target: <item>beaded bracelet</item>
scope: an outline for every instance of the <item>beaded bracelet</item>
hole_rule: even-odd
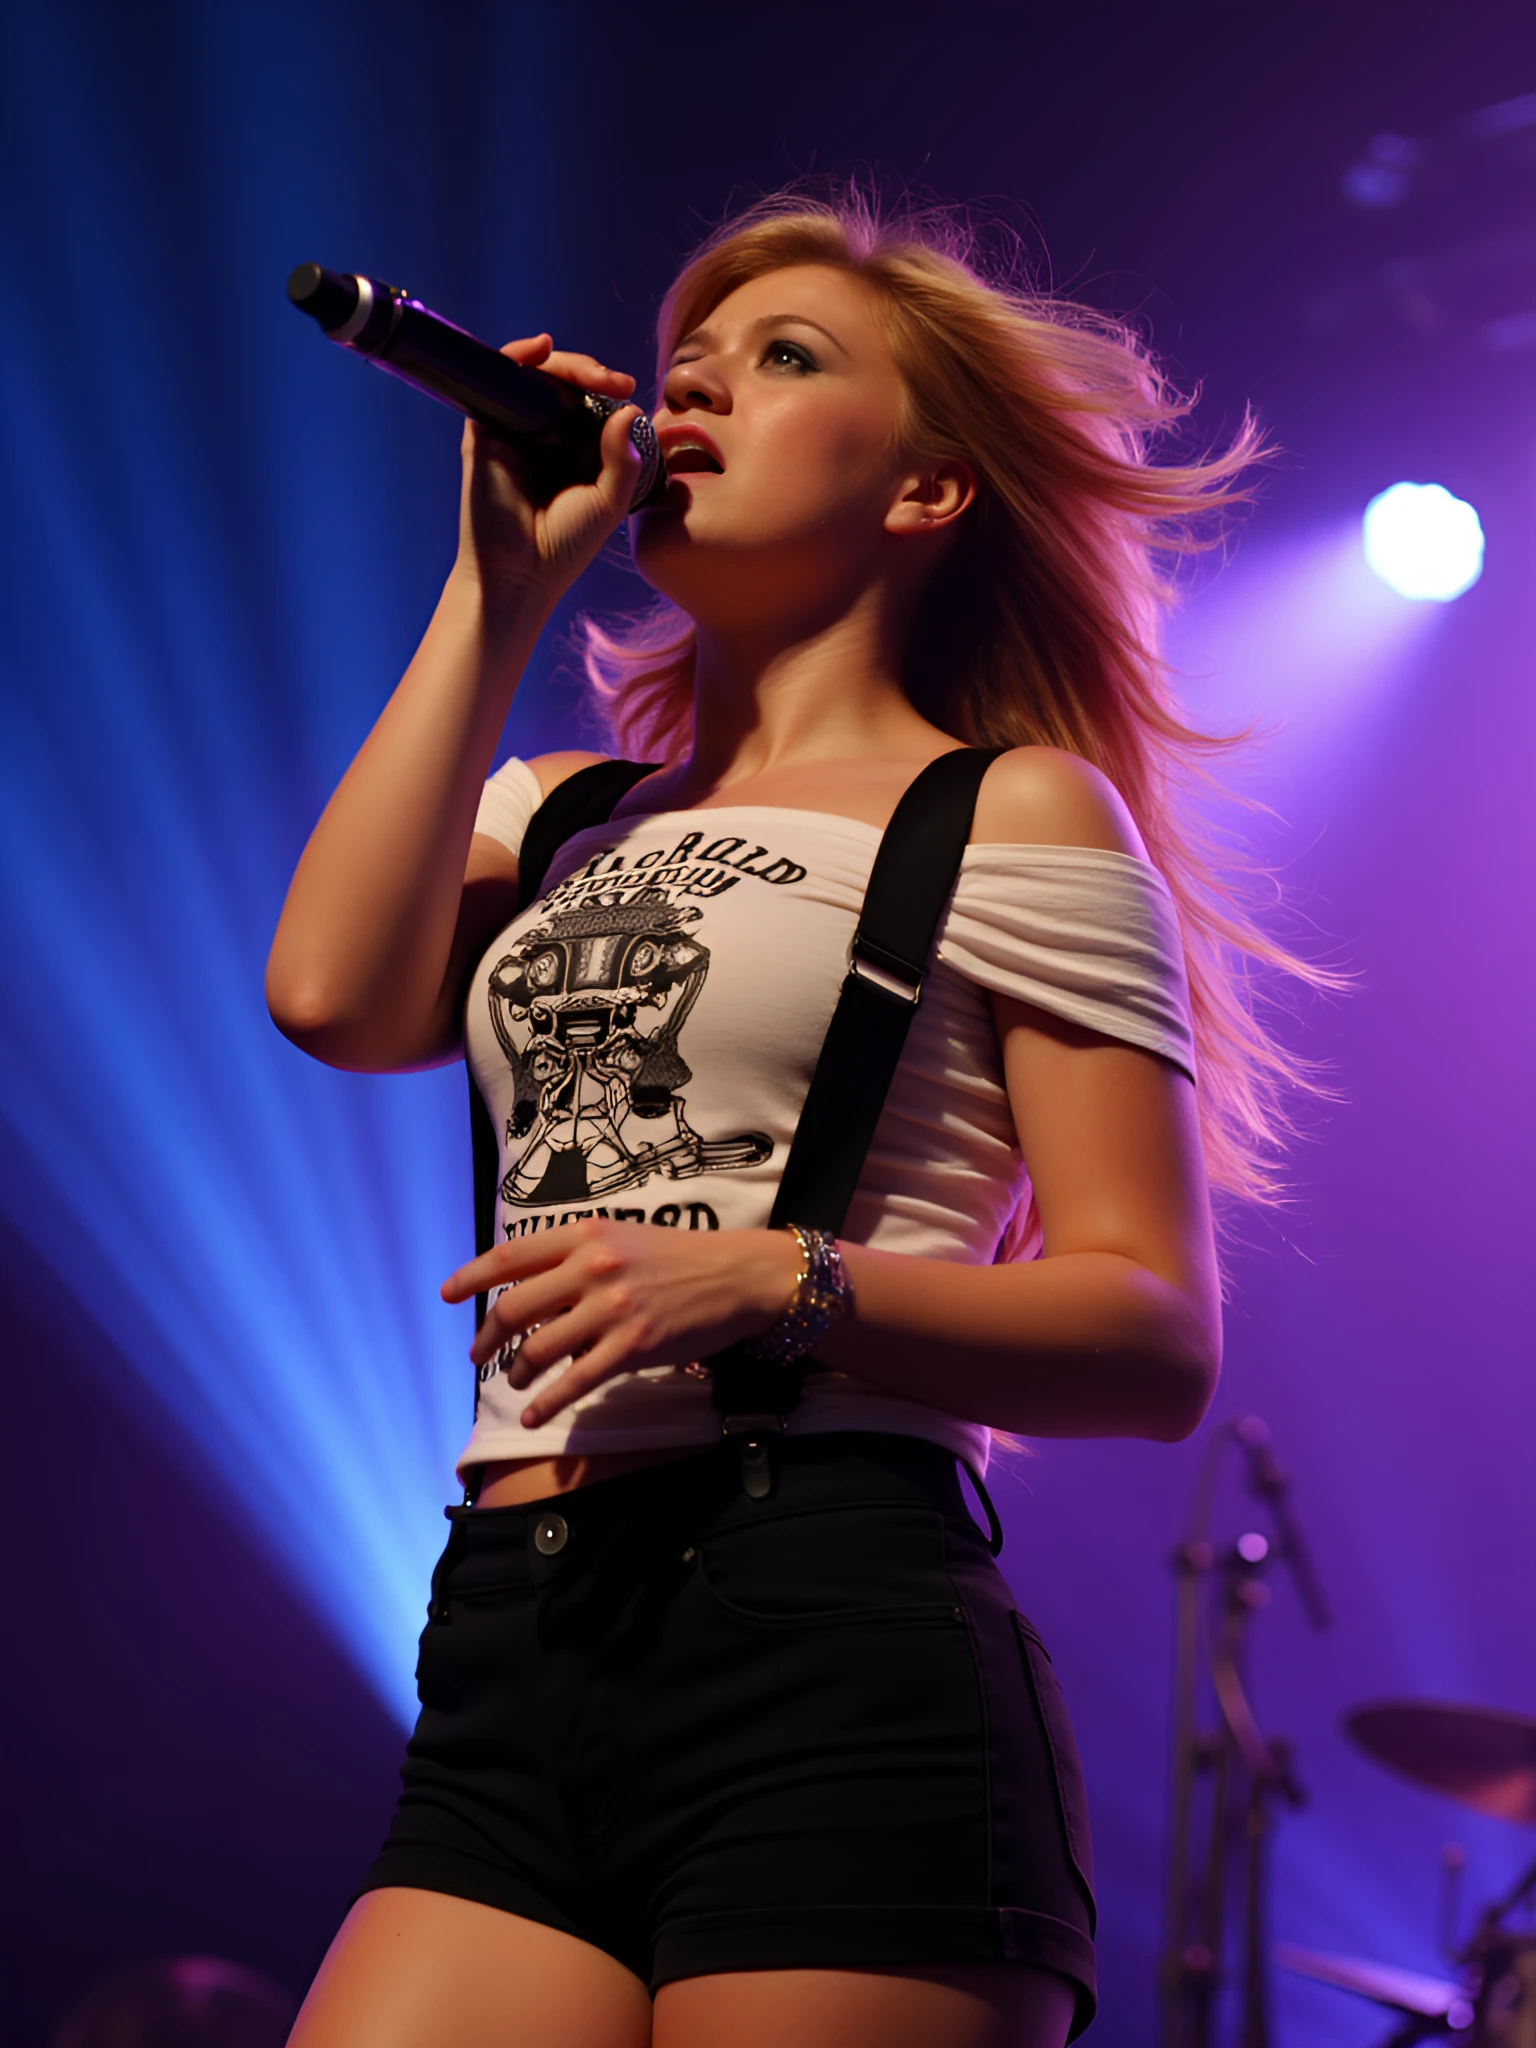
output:
[[[778,1322],[742,1347],[752,1358],[771,1364],[787,1364],[809,1353],[853,1304],[853,1293],[836,1239],[829,1233],[792,1224],[788,1226],[799,1244],[802,1260],[791,1301]]]

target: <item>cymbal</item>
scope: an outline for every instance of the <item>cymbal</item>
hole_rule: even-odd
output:
[[[1460,1985],[1364,1959],[1280,1944],[1273,1951],[1275,1961],[1283,1968],[1354,1993],[1398,2012],[1428,2018],[1450,2018],[1453,2026],[1469,2025],[1473,2011]]]
[[[1502,1710],[1424,1702],[1382,1702],[1358,1709],[1346,1717],[1345,1729],[1367,1753],[1418,1784],[1451,1797],[1490,1816],[1536,1826],[1536,1719]]]

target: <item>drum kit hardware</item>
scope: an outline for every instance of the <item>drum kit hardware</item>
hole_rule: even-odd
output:
[[[1331,1614],[1290,1501],[1288,1483],[1272,1455],[1268,1427],[1254,1416],[1227,1423],[1212,1433],[1200,1468],[1190,1522],[1172,1560],[1177,1587],[1171,1817],[1167,1853],[1164,1947],[1159,1972],[1160,2048],[1214,2048],[1221,2017],[1229,1923],[1236,1922],[1240,1962],[1234,1973],[1240,2048],[1270,2048],[1269,1947],[1265,1932],[1269,1844],[1277,1808],[1305,1804],[1289,1745],[1262,1732],[1246,1688],[1247,1645],[1252,1622],[1271,1602],[1265,1574],[1275,1562],[1285,1565],[1306,1616],[1317,1630],[1330,1626]],[[1269,1531],[1247,1527],[1229,1543],[1217,1544],[1210,1532],[1218,1482],[1232,1452]]]
[[[1345,1723],[1348,1732],[1370,1755],[1419,1786],[1438,1791],[1488,1816],[1536,1826],[1536,1721],[1519,1714],[1486,1709],[1424,1703],[1396,1702],[1356,1710]]]
[[[1451,1970],[1443,1980],[1351,1956],[1270,1944],[1267,1935],[1268,1850],[1278,1811],[1306,1803],[1289,1745],[1261,1731],[1249,1694],[1246,1671],[1250,1625],[1272,1600],[1264,1575],[1275,1562],[1286,1566],[1305,1616],[1319,1630],[1332,1620],[1263,1421],[1250,1417],[1226,1423],[1208,1438],[1186,1534],[1171,1557],[1177,1591],[1172,1774],[1158,2048],[1215,2048],[1229,2018],[1236,2048],[1272,2048],[1270,1965],[1356,1994],[1393,2016],[1393,2029],[1380,2048],[1407,2048],[1441,2036],[1458,2048],[1536,2048],[1536,1862],[1478,1915],[1469,1937],[1456,1940],[1454,1888],[1465,1854],[1448,1849],[1440,1944]],[[1361,1707],[1346,1718],[1346,1732],[1365,1754],[1407,1780],[1494,1818],[1536,1827],[1536,1719],[1491,1708],[1391,1700]],[[1233,1452],[1246,1488],[1268,1525],[1218,1543],[1211,1532],[1219,1482]]]
[[[1398,2015],[1399,2022],[1381,2048],[1406,2048],[1436,2036],[1451,2036],[1459,2048],[1536,2048],[1536,1929],[1509,1924],[1536,1899],[1536,1869],[1534,1862],[1505,1894],[1483,1909],[1465,1943],[1445,1942],[1456,1979],[1439,1980],[1361,1959],[1286,1946],[1276,1947],[1273,1958],[1285,1969],[1357,1994]],[[1346,1717],[1345,1730],[1369,1756],[1420,1787],[1442,1793],[1487,1816],[1536,1826],[1536,1719],[1501,1710],[1400,1700],[1363,1707]],[[1452,1877],[1462,1858],[1446,1859]]]

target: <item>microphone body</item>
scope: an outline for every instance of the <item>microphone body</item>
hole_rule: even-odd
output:
[[[289,301],[315,319],[329,339],[472,419],[517,449],[531,494],[544,503],[571,484],[595,481],[601,470],[600,439],[604,423],[622,402],[589,392],[543,371],[522,366],[420,304],[401,289],[365,277],[332,271],[312,263],[298,266],[287,279]],[[642,465],[630,511],[658,502],[666,489],[665,467],[651,421],[642,411],[631,428],[631,439]]]

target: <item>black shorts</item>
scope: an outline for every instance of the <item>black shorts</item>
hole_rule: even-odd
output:
[[[843,1434],[777,1442],[770,1497],[749,1499],[732,1443],[519,1508],[456,1511],[417,1665],[422,1712],[407,1752],[397,1816],[362,1890],[404,1885],[456,1895],[525,1916],[602,1947],[650,1984],[734,1970],[1016,1961],[1064,1974],[1079,1990],[1074,2039],[1095,2010],[1090,1852],[1081,1774],[1070,1725],[1042,1643],[1016,1605],[965,1505],[954,1461],[936,1445],[887,1435]]]

